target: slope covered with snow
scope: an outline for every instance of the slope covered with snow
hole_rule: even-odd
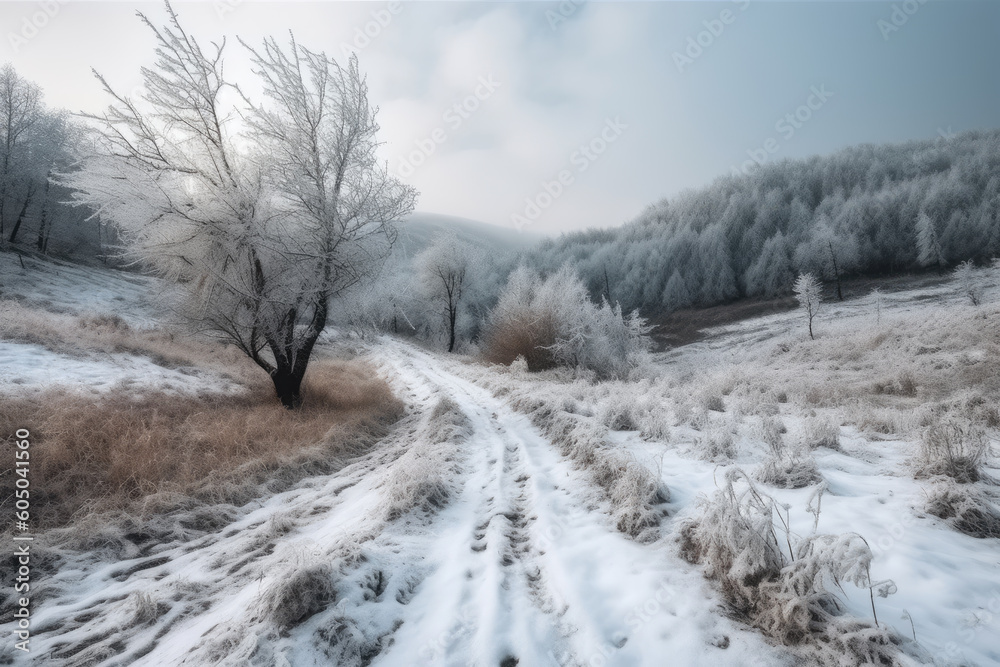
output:
[[[931,514],[927,501],[947,479],[918,476],[921,433],[935,421],[961,419],[988,424],[1000,385],[991,380],[1000,357],[996,305],[968,307],[948,284],[892,293],[882,300],[826,304],[810,341],[798,313],[783,313],[722,328],[701,342],[655,356],[651,366],[630,381],[594,382],[585,374],[560,370],[537,374],[437,353],[387,338],[366,344],[364,355],[389,381],[408,412],[387,437],[334,471],[238,507],[201,503],[120,523],[85,523],[39,536],[31,654],[17,661],[35,665],[522,665],[793,665],[830,655],[776,642],[733,613],[709,567],[684,560],[684,532],[736,468],[779,507],[776,534],[790,546],[817,535],[859,535],[871,549],[870,588],[827,582],[847,620],[891,635],[897,664],[1000,665],[1000,540],[960,533],[954,519]],[[98,388],[131,375],[164,384],[142,357],[120,352],[100,360],[111,371],[99,378],[87,357],[68,357],[30,380],[43,387],[76,380]],[[815,476],[799,488],[783,488],[764,473],[776,451],[795,453],[815,465]],[[4,341],[4,389],[11,392],[12,367],[43,367],[53,352],[38,344]],[[995,505],[996,459],[984,459],[981,482],[965,485]],[[127,279],[92,302],[100,309],[131,289]],[[105,275],[86,269],[72,280],[106,282]],[[641,531],[619,520],[635,509]],[[55,290],[52,304],[73,300]]]

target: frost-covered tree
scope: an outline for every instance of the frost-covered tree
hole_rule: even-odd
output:
[[[414,287],[411,264],[394,255],[388,260],[374,280],[362,282],[341,294],[334,302],[337,308],[334,324],[343,326],[363,337],[386,333],[405,335],[420,335],[425,333],[427,321],[419,316],[424,305],[421,293]]]
[[[61,112],[44,112],[27,134],[24,146],[12,175],[13,186],[11,192],[21,191],[22,198],[19,206],[12,210],[12,224],[6,239],[8,243],[16,243],[32,209],[35,213],[32,217],[38,221],[36,247],[40,250],[44,249],[44,242],[51,231],[52,207],[58,203],[53,200],[52,176],[55,171],[68,169],[70,160],[67,144],[70,129],[65,114]]]
[[[725,231],[721,227],[715,226],[702,233],[699,238],[700,252],[699,262],[702,273],[702,280],[700,284],[700,295],[702,300],[706,302],[715,302],[732,300],[738,296],[738,291],[735,273],[732,268],[731,258],[726,240]]]
[[[971,261],[966,261],[959,264],[954,271],[954,276],[958,291],[963,297],[968,298],[971,304],[975,306],[981,305],[983,300],[985,287],[984,282],[984,278],[982,274]]]
[[[675,269],[667,282],[663,292],[662,299],[663,307],[669,312],[688,307],[692,304],[692,296],[684,278],[679,271]]]
[[[807,317],[809,334],[811,339],[814,339],[812,323],[819,308],[821,300],[821,290],[820,285],[813,275],[809,273],[805,273],[799,275],[794,284],[793,289],[796,298]]]
[[[648,333],[650,329],[636,311],[625,317],[619,305],[612,306],[604,299],[599,306],[590,299],[585,285],[569,264],[542,280],[533,270],[523,266],[513,271],[488,319],[487,356],[494,361],[509,363],[520,355],[527,360],[529,369],[538,370],[555,364],[592,371],[600,378],[626,377],[630,370],[642,364],[649,347]]]
[[[783,293],[787,293],[788,286],[792,283],[794,274],[792,269],[787,238],[779,232],[765,242],[760,254],[755,262],[747,272],[745,277],[747,294],[773,297]]]
[[[0,68],[0,237],[6,234],[12,217],[21,220],[36,193],[37,185],[34,180],[25,176],[25,165],[32,160],[31,146],[38,137],[36,131],[45,118],[41,89],[35,84],[21,77],[9,63]]]
[[[440,234],[431,245],[414,259],[420,284],[428,298],[442,309],[448,336],[448,352],[453,352],[456,344],[456,328],[464,295],[468,287],[466,280],[473,262],[474,247],[460,240],[455,234]]]
[[[553,271],[568,261],[576,267],[593,298],[604,292],[604,272],[606,267],[613,297],[624,309],[641,308],[649,315],[662,313],[665,288],[675,271],[685,278],[694,306],[707,306],[742,296],[789,293],[796,274],[810,272],[819,280],[835,281],[848,274],[876,276],[971,259],[979,263],[1000,254],[1000,157],[1000,130],[965,133],[944,145],[928,140],[895,145],[851,147],[829,156],[769,163],[747,175],[723,176],[703,190],[684,193],[646,208],[634,221],[617,228],[572,233],[540,246],[529,261],[540,271]]]
[[[943,249],[940,242],[934,220],[925,212],[921,212],[917,220],[916,227],[918,254],[918,261],[923,267],[935,266],[940,272],[946,264]]]
[[[872,289],[869,295],[869,299],[875,310],[876,316],[876,324],[880,326],[881,317],[881,313],[884,305],[885,297],[884,293],[877,287]]]
[[[806,240],[800,242],[794,253],[794,262],[799,272],[807,272],[826,280],[835,280],[838,300],[843,300],[841,279],[844,274],[855,269],[858,264],[858,245],[854,237],[844,234],[839,234],[835,232],[826,216],[821,216]]]
[[[273,39],[249,53],[265,97],[257,103],[232,92],[223,70],[224,41],[207,51],[183,27],[167,2],[168,25],[158,28],[143,13],[138,16],[152,31],[157,44],[155,65],[142,69],[143,91],[140,100],[117,93],[101,75],[96,75],[113,102],[105,114],[90,117],[100,129],[83,170],[65,179],[77,190],[77,201],[90,206],[118,228],[125,256],[182,285],[187,297],[183,312],[201,329],[236,345],[271,377],[278,398],[288,409],[301,406],[301,385],[312,350],[328,319],[331,298],[373,272],[394,240],[393,222],[412,211],[416,192],[393,178],[375,160],[377,124],[356,59],[343,66],[294,42],[284,51]],[[238,116],[245,120],[243,134],[233,123]]]
[[[53,172],[66,170],[71,162],[70,145],[71,127],[65,112],[46,109],[43,102],[41,89],[35,84],[23,78],[9,64],[0,69],[0,233],[3,242],[14,244],[23,241],[29,230],[35,232],[34,241],[38,250],[45,251],[55,218],[63,218],[59,199],[66,195],[50,180]]]

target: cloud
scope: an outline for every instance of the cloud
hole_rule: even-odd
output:
[[[620,224],[660,197],[712,181],[773,133],[775,120],[799,104],[811,85],[827,84],[838,93],[837,103],[782,147],[782,158],[830,151],[852,143],[935,136],[937,127],[993,127],[1000,104],[1000,88],[983,86],[1000,49],[988,30],[1000,20],[1000,3],[931,3],[905,27],[906,33],[887,44],[874,26],[885,7],[877,3],[752,3],[683,74],[678,72],[671,55],[734,3],[534,2],[403,2],[387,21],[388,1],[324,3],[242,2],[221,16],[212,2],[177,4],[183,22],[203,43],[238,34],[251,43],[292,30],[300,43],[340,59],[346,44],[358,49],[382,129],[381,157],[395,170],[433,142],[406,179],[422,192],[419,209],[506,225],[562,169],[571,168],[572,155],[597,136],[608,118],[620,117],[630,128],[562,192],[533,223],[538,232]],[[69,3],[22,51],[9,55],[18,71],[44,86],[50,105],[97,111],[106,103],[88,71],[93,65],[127,90],[138,82],[138,66],[152,61],[152,40],[133,15],[138,8],[155,20],[163,18],[158,3]],[[0,25],[16,25],[36,4],[0,2]],[[248,75],[245,56],[231,38],[228,70],[242,78]],[[500,83],[484,97],[483,79]]]

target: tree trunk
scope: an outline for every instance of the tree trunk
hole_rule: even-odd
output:
[[[37,250],[44,253],[47,244],[48,236],[47,232],[50,224],[49,217],[49,197],[51,170],[46,178],[46,182],[42,200],[42,208],[40,221],[36,244]]]
[[[29,188],[27,196],[20,212],[11,231],[8,241],[11,243],[15,243],[17,234],[20,228],[27,210],[31,202],[33,195],[33,188]]]
[[[456,336],[455,332],[457,315],[457,307],[449,307],[449,341],[448,352],[450,353],[454,351]]]
[[[36,241],[36,249],[40,252],[44,252],[46,237],[46,232],[47,222],[44,211],[43,212]]]
[[[828,242],[828,246],[830,251],[837,287],[837,295],[839,301],[843,301],[843,298],[841,286],[841,280],[834,250],[831,242]]]
[[[301,394],[301,385],[304,374],[304,365],[302,371],[281,365],[271,372],[271,377],[277,396],[285,408],[290,410],[300,408],[303,402]]]
[[[295,336],[295,328],[300,310],[291,307],[286,314],[282,328],[266,338],[275,360],[274,367],[268,370],[278,397],[284,407],[290,410],[301,408],[303,401],[301,386],[313,348],[327,321],[330,294],[320,294],[307,329],[298,340]],[[251,355],[252,359],[262,367],[268,368],[268,364]]]

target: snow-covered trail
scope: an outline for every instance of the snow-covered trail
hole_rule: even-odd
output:
[[[291,490],[241,508],[217,508],[237,518],[222,529],[181,542],[148,544],[140,558],[108,564],[86,554],[67,557],[51,580],[34,618],[33,665],[433,665],[489,667],[575,665],[777,665],[790,663],[789,656],[723,616],[719,599],[699,573],[676,557],[666,540],[643,546],[616,532],[595,489],[526,419],[484,389],[448,370],[455,361],[387,340],[374,351],[398,394],[410,404],[410,413],[384,442],[333,475],[307,479]],[[301,572],[333,577],[335,596],[288,626],[275,621],[273,600]],[[449,499],[400,514],[386,511],[397,483],[427,463],[447,480]],[[441,405],[445,405],[460,428],[442,429]]]
[[[435,541],[424,554],[431,571],[412,602],[408,621],[396,632],[393,644],[373,665],[664,665],[782,664],[788,659],[752,633],[738,628],[718,614],[717,602],[700,575],[675,557],[664,545],[640,545],[615,532],[602,504],[581,473],[573,468],[525,417],[514,412],[493,394],[447,370],[453,362],[401,344],[390,343],[389,363],[408,381],[428,385],[455,402],[470,421],[468,472],[461,496],[439,515]]]

